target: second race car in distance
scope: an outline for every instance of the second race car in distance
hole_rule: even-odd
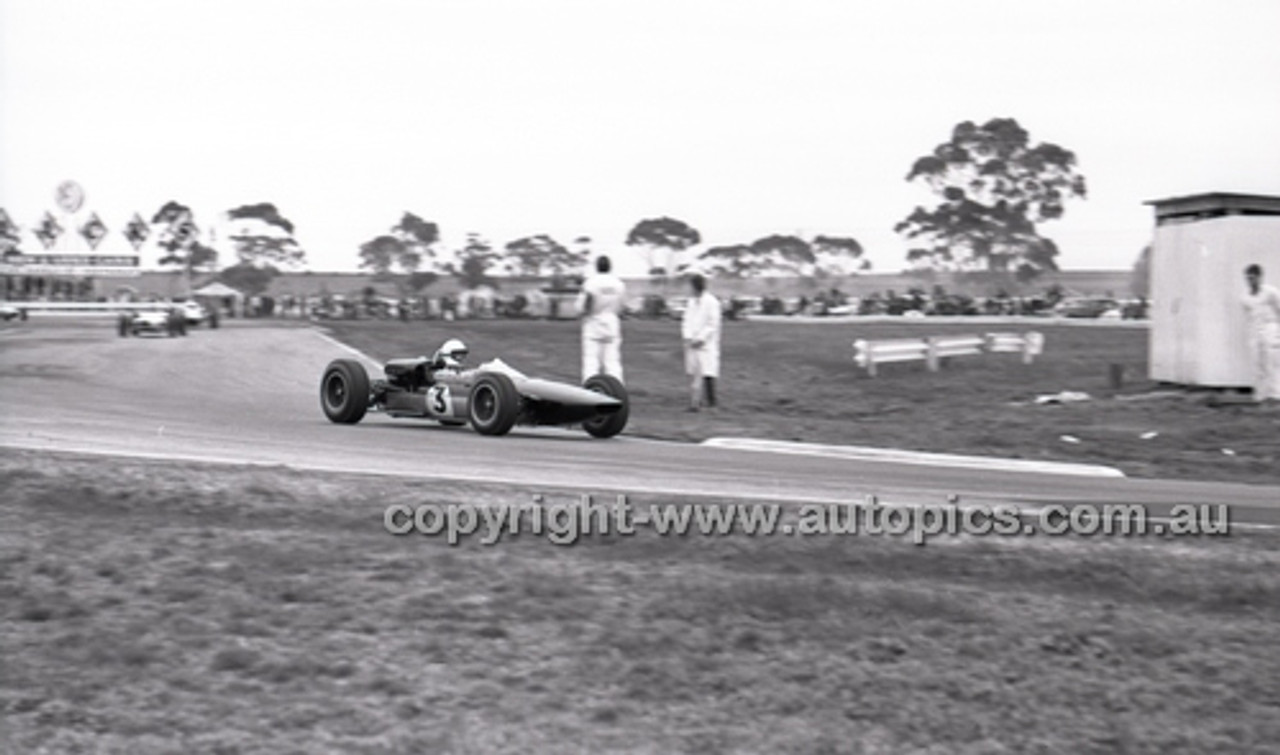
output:
[[[139,311],[130,311],[120,314],[117,321],[117,330],[120,337],[139,336],[146,334],[166,335],[170,337],[187,335],[187,325],[182,313],[175,308],[166,309],[146,309]]]

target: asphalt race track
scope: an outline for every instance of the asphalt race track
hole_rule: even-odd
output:
[[[1232,504],[1232,523],[1280,526],[1280,487],[963,469],[750,452],[622,437],[600,442],[577,430],[519,428],[504,438],[482,437],[467,428],[444,428],[429,422],[395,420],[372,413],[356,427],[330,424],[320,410],[318,394],[321,371],[332,358],[349,355],[315,329],[232,322],[219,330],[194,329],[187,338],[118,338],[112,320],[69,320],[51,317],[5,327],[0,333],[0,446],[211,461],[264,463],[302,468],[513,483],[531,491],[565,486],[598,493],[630,492],[703,494],[780,501],[853,502],[873,493],[889,503],[942,503],[950,493],[972,502],[1145,503],[1157,517],[1175,503]]]

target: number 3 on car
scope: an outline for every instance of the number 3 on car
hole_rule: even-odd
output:
[[[426,405],[430,414],[439,417],[447,418],[452,416],[452,405],[449,385],[438,384],[431,387],[427,394]]]

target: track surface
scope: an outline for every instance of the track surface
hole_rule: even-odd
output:
[[[218,330],[196,329],[186,338],[117,338],[112,320],[34,320],[0,331],[0,446],[285,465],[296,467],[513,483],[530,488],[571,487],[602,493],[623,492],[676,493],[784,501],[855,502],[872,493],[891,503],[942,503],[950,493],[972,502],[1145,503],[1157,517],[1175,503],[1231,504],[1233,523],[1280,525],[1280,486],[1080,477],[1050,474],[962,469],[765,454],[621,437],[599,442],[581,432],[519,428],[505,438],[482,437],[469,430],[371,414],[358,426],[331,425],[320,412],[317,383],[328,361],[348,353],[313,329],[236,323]]]

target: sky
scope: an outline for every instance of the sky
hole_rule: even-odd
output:
[[[1090,193],[1040,230],[1058,243],[1063,269],[1128,269],[1153,233],[1150,200],[1216,190],[1280,195],[1280,0],[1015,2],[1011,0],[841,2],[812,0],[402,0],[0,0],[0,207],[28,231],[54,203],[55,187],[74,179],[111,233],[103,247],[129,249],[119,232],[135,211],[148,218],[169,199],[188,204],[227,262],[227,209],[270,201],[293,223],[312,270],[355,270],[360,244],[389,230],[406,210],[440,225],[444,247],[457,247],[474,231],[497,245],[543,232],[566,244],[584,234],[625,273],[644,272],[643,257],[623,243],[630,227],[645,217],[674,216],[699,229],[706,246],[747,242],[773,233],[854,236],[877,271],[901,271],[909,243],[892,230],[916,206],[936,201],[925,185],[904,180],[913,162],[947,139],[956,123],[1014,117],[1032,136],[1073,150]]]

